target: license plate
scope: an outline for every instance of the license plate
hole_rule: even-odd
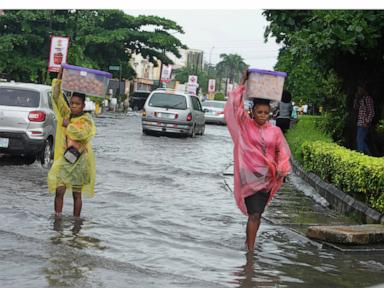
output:
[[[168,113],[158,113],[158,117],[170,119],[174,119],[174,114]]]
[[[9,139],[7,138],[0,138],[0,148],[8,148],[9,143]]]

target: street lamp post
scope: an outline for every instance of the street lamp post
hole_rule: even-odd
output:
[[[211,65],[211,60],[212,52],[215,47],[216,46],[212,46],[210,50],[209,57],[209,68]]]
[[[211,77],[211,64],[212,66],[211,62],[211,59],[213,50],[215,47],[216,46],[212,46],[209,53],[209,57],[208,72],[208,77]]]

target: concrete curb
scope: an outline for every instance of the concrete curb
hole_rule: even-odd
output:
[[[310,238],[333,243],[351,245],[361,245],[380,244],[384,244],[384,226],[380,224],[366,224],[362,225],[344,225],[334,226],[336,225],[328,226],[311,226],[307,228],[306,236]]]
[[[340,190],[333,185],[324,181],[318,176],[310,172],[308,173],[304,171],[304,170],[296,160],[292,159],[293,172],[304,180],[318,191],[330,204],[337,211],[350,216],[357,217],[362,223],[377,224],[384,224],[384,215],[366,205],[366,204],[354,199],[354,198]]]

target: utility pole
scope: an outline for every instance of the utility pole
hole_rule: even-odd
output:
[[[119,93],[119,98],[118,98],[120,102],[121,94],[121,87],[122,71],[122,65],[120,61],[119,68],[119,87],[118,85]]]
[[[163,61],[161,60],[160,59],[161,63],[160,68],[159,83],[158,88],[161,88],[162,85],[161,80],[163,68]],[[165,49],[163,49],[162,53],[165,57]]]
[[[162,85],[161,80],[162,73],[163,67],[163,62],[161,61],[160,69],[159,82],[158,88],[161,88]]]

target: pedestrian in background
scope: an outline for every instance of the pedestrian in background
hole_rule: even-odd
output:
[[[129,97],[127,96],[125,100],[123,102],[123,111],[126,115],[128,113],[129,103]]]
[[[61,80],[55,79],[52,84],[54,109],[57,121],[55,147],[54,162],[48,174],[48,188],[51,193],[55,193],[55,197],[54,208],[56,217],[61,217],[63,206],[63,199],[66,191],[72,192],[74,203],[73,216],[80,217],[82,206],[82,193],[92,197],[94,193],[95,175],[95,161],[91,143],[91,139],[95,135],[96,131],[95,125],[89,113],[84,113],[85,101],[85,95],[81,93],[73,92],[68,105],[61,90]]]
[[[269,123],[269,114],[271,109],[268,100],[253,98],[253,106],[251,116],[244,110],[243,95],[245,91],[245,85],[248,75],[244,74],[239,86],[235,90],[231,92],[225,107],[224,113],[228,128],[232,138],[234,145],[233,155],[234,159],[234,194],[237,205],[241,211],[248,216],[246,231],[246,242],[249,253],[253,253],[257,233],[260,224],[261,216],[266,206],[280,188],[283,183],[284,176],[287,176],[291,169],[290,161],[290,150],[280,129]]]
[[[281,102],[279,102],[278,109],[278,111],[276,119],[276,126],[278,126],[282,131],[285,134],[290,127],[291,119],[293,108],[291,101],[292,98],[290,92],[284,90],[282,96]]]
[[[355,96],[354,105],[355,112],[357,116],[357,123],[356,146],[356,150],[367,155],[372,155],[370,150],[366,142],[367,135],[370,127],[372,123],[373,118],[375,114],[374,109],[374,102],[372,98],[369,94],[366,89],[361,86],[360,85],[357,89]]]

